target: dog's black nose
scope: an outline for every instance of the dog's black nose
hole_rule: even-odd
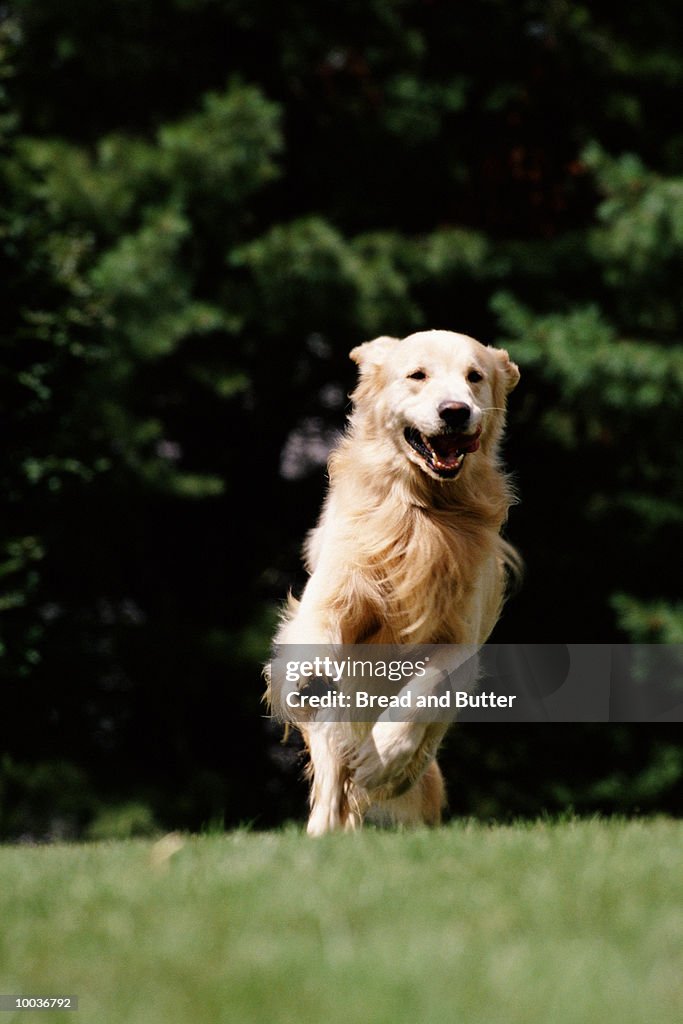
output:
[[[460,428],[466,426],[471,416],[471,408],[467,403],[461,402],[453,402],[445,401],[440,404],[437,411],[441,419],[446,423],[449,428]]]

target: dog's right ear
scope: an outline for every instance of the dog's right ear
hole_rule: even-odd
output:
[[[349,354],[350,358],[358,365],[361,373],[378,366],[382,364],[390,350],[398,343],[399,339],[387,336],[382,336],[370,341],[366,342],[354,348]]]

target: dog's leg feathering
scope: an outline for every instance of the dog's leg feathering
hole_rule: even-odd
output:
[[[348,770],[337,748],[334,723],[312,722],[305,727],[305,736],[310,756],[309,773],[311,777],[310,810],[307,832],[312,836],[319,836],[331,831],[342,829],[352,831],[362,826],[363,815],[348,775]]]

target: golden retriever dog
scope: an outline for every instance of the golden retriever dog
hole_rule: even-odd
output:
[[[403,339],[381,337],[353,349],[350,356],[360,369],[348,428],[329,461],[329,489],[318,525],[308,536],[304,555],[310,576],[299,602],[291,598],[275,639],[277,645],[399,644],[482,645],[498,620],[505,593],[506,569],[515,569],[519,556],[500,534],[514,495],[498,460],[507,396],[519,380],[519,370],[505,351],[488,347],[467,336],[443,330],[417,332]],[[359,827],[365,817],[403,825],[439,824],[445,799],[443,778],[434,758],[448,724],[411,719],[397,722],[385,712],[371,723],[330,721],[317,714],[293,722],[303,735],[310,760],[310,835]]]

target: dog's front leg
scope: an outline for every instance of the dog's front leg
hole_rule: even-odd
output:
[[[447,711],[435,720],[433,710],[418,710],[419,698],[443,690],[456,688],[469,690],[473,686],[478,674],[477,644],[438,646],[431,651],[429,671],[422,677],[411,680],[400,692],[401,696],[409,695],[408,711],[389,709],[378,718],[352,763],[353,781],[358,786],[372,791],[386,785],[399,786],[403,780],[415,781],[434,755],[449,723],[455,716]]]
[[[317,721],[306,724],[305,736],[310,756],[311,787],[310,794],[310,813],[307,829],[308,835],[317,836],[340,829],[354,830],[362,824],[362,813],[360,807],[351,802],[349,770],[338,748],[339,736],[339,724],[330,722]]]
[[[307,829],[309,835],[316,836],[339,829],[353,829],[361,825],[362,815],[353,796],[349,775],[348,760],[344,754],[343,738],[345,730],[344,722],[324,721],[325,711],[313,711],[296,721],[305,739],[310,759],[308,770],[310,782],[310,814]],[[309,580],[296,611],[283,622],[275,641],[281,652],[289,649],[298,660],[303,656],[307,660],[330,655],[341,641],[341,625],[334,609],[336,594],[331,591],[331,581],[339,578],[339,572],[328,566],[322,566]],[[277,711],[284,712],[283,694],[276,689],[271,695],[271,704]]]
[[[371,791],[388,784],[396,783],[408,774],[411,763],[424,741],[427,727],[423,724],[412,721],[394,721],[385,713],[375,722],[369,735],[358,751],[352,765],[354,783],[361,788]]]

